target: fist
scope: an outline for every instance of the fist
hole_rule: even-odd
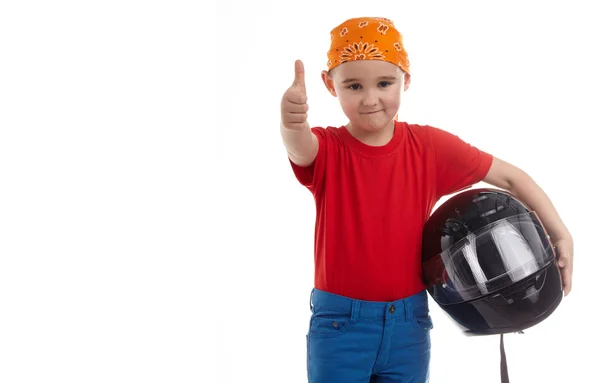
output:
[[[294,81],[290,88],[283,95],[281,106],[281,116],[283,126],[289,129],[301,129],[307,127],[307,116],[308,108],[304,74],[304,67],[302,61],[298,60],[295,63],[295,76]]]

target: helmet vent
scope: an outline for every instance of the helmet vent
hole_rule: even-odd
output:
[[[494,214],[500,211],[504,210],[505,207],[503,205],[499,205],[494,209],[492,209],[488,211],[481,214],[481,217],[486,217]]]
[[[484,195],[480,195],[482,196],[479,196],[473,199],[472,202],[475,203],[480,202],[480,201],[488,199],[488,197]]]

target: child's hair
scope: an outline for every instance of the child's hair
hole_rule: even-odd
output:
[[[331,31],[331,45],[328,54],[327,66],[329,71],[341,64],[349,61],[362,60],[380,60],[389,62],[400,67],[406,74],[410,75],[410,64],[407,53],[404,48],[402,35],[395,27],[393,22],[387,18],[373,17],[363,17],[348,19]]]

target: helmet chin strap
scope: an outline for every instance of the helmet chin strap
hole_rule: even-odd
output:
[[[507,365],[505,349],[504,344],[504,333],[500,334],[500,348],[501,360],[500,364],[501,376],[501,383],[509,383],[508,369]],[[523,334],[523,331],[518,331],[519,334]]]
[[[501,334],[500,342],[501,364],[500,369],[501,367],[501,382],[504,383],[509,383],[508,369],[507,367],[506,356],[504,346],[504,337],[503,339],[504,334]]]

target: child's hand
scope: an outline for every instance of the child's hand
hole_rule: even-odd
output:
[[[573,262],[573,250],[574,248],[572,239],[560,239],[555,242],[558,254],[558,264],[561,271],[561,275],[563,283],[565,297],[570,293],[572,284]]]
[[[309,128],[307,121],[307,115],[308,107],[304,76],[304,67],[302,61],[298,60],[295,63],[295,78],[291,87],[284,93],[281,105],[282,123],[284,127],[288,129],[299,130],[306,128]]]

